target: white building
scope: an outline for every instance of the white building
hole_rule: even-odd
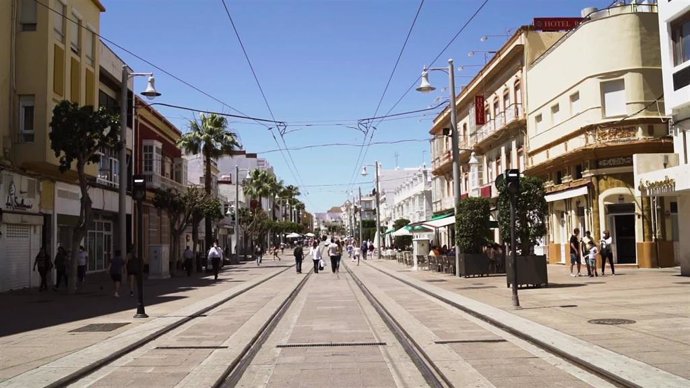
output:
[[[658,154],[634,154],[635,188],[637,195],[650,198],[652,213],[652,226],[658,254],[663,258],[673,253],[676,262],[681,268],[681,275],[690,276],[690,219],[678,216],[690,214],[690,164],[689,159],[690,137],[688,133],[690,126],[690,49],[690,1],[659,1],[658,7],[664,103],[665,113],[672,116],[669,126],[669,134],[673,136],[674,153]],[[661,252],[672,243],[673,252]]]
[[[425,166],[419,168],[415,174],[406,178],[397,186],[393,190],[392,217],[393,221],[400,219],[408,219],[411,223],[425,221],[431,217],[432,213],[432,205],[430,169]]]

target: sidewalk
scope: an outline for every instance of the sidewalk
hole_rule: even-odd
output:
[[[76,294],[69,294],[63,290],[56,292],[51,289],[42,293],[35,289],[27,289],[0,294],[0,309],[6,319],[0,320],[0,382],[117,335],[168,314],[174,313],[189,305],[209,298],[222,292],[266,274],[277,265],[289,265],[295,262],[290,260],[275,263],[264,260],[265,265],[257,268],[253,262],[246,262],[236,265],[225,265],[217,281],[213,281],[213,274],[197,273],[189,277],[179,272],[177,277],[144,281],[144,303],[149,319],[133,319],[137,306],[137,296],[130,297],[127,284],[122,285],[119,299],[113,296],[113,285],[107,273],[88,274],[84,288]]]
[[[560,265],[549,265],[549,288],[519,289],[519,296],[522,309],[516,310],[512,307],[511,290],[507,288],[505,276],[462,278],[422,270],[415,272],[394,261],[374,260],[369,263],[391,272],[411,277],[543,325],[687,379],[690,378],[690,279],[680,276],[679,268],[653,269],[619,269],[615,277],[569,277],[568,267]],[[596,324],[591,321],[596,319],[622,319],[634,321],[626,324]]]

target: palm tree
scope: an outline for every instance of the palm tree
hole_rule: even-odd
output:
[[[250,173],[248,178],[245,182],[243,189],[245,196],[257,201],[257,206],[253,208],[250,205],[250,209],[255,215],[261,208],[261,204],[262,198],[271,196],[272,186],[272,178],[275,179],[271,174],[264,170],[255,169]]]
[[[185,153],[197,155],[201,153],[204,158],[205,172],[204,176],[205,180],[205,191],[207,195],[212,195],[211,161],[225,155],[230,155],[241,146],[238,141],[235,133],[228,131],[227,127],[228,125],[226,118],[215,114],[201,114],[200,120],[194,120],[189,122],[189,132],[185,133],[178,142],[178,145]],[[205,234],[206,250],[211,245],[213,240],[212,227],[212,220],[206,217],[205,224]]]
[[[285,187],[286,191],[286,201],[289,207],[290,221],[295,223],[294,216],[294,207],[298,202],[297,196],[301,195],[298,187],[293,185],[289,185]]]

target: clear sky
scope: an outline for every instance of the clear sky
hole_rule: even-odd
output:
[[[258,0],[246,1],[225,0],[276,121],[288,123],[283,137],[277,129],[270,130],[254,121],[230,119],[230,129],[237,133],[245,149],[269,160],[284,183],[299,186],[308,212],[323,211],[345,201],[348,189],[370,191],[372,176],[359,176],[362,164],[382,163],[383,168],[412,167],[430,164],[429,130],[434,116],[440,109],[399,119],[377,122],[369,147],[361,147],[365,134],[357,129],[357,120],[373,116],[420,4],[419,0],[319,1]],[[101,35],[223,102],[216,101],[118,48],[112,47],[136,72],[155,72],[157,89],[164,95],[154,101],[206,110],[237,114],[231,107],[249,116],[271,119],[271,115],[262,97],[221,0],[103,0],[106,10],[101,19]],[[591,6],[605,8],[611,0],[490,0],[446,51],[441,51],[482,4],[484,0],[425,0],[398,66],[377,115],[385,115],[418,77],[424,65],[447,66],[447,58],[454,58],[456,65],[480,65],[484,63],[483,53],[469,58],[468,51],[497,50],[508,36],[491,36],[484,43],[479,40],[484,35],[506,35],[522,25],[531,24],[532,17],[579,16],[582,8]],[[430,81],[438,87],[433,94],[408,93],[390,113],[425,109],[447,99],[448,78],[444,73],[434,72]],[[195,113],[163,107],[156,107],[183,132]],[[457,91],[480,68],[469,67],[456,73]],[[146,80],[137,78],[137,91],[143,90]]]

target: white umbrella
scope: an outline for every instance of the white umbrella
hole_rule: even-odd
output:
[[[392,235],[397,237],[402,236],[410,236],[413,234],[405,227],[403,227],[392,233]]]
[[[295,232],[291,233],[285,236],[288,238],[297,238],[301,237],[301,235],[297,233],[293,233]]]
[[[310,237],[314,237],[316,236],[312,233],[306,233],[305,236]]]

